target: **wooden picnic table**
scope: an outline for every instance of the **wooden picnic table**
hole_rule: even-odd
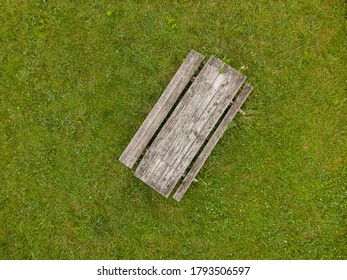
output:
[[[205,56],[193,50],[189,54],[125,150],[119,160],[131,169],[143,153],[143,156],[135,172],[135,176],[150,186],[164,196],[168,197],[180,179],[184,176],[184,179],[173,197],[179,202],[231,121],[238,111],[252,90],[250,85],[245,86],[233,103],[233,99],[247,78],[242,74],[225,63],[213,56],[208,59],[197,76],[191,81],[194,75],[203,61]]]

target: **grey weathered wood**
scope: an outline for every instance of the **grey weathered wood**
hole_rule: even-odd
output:
[[[119,159],[129,167],[133,166],[150,141],[189,82],[193,82],[178,104],[145,153],[134,175],[139,178],[167,198],[181,177],[186,177],[173,197],[179,201],[190,185],[228,125],[237,112],[241,111],[241,106],[253,88],[247,85],[234,103],[232,100],[245,80],[245,76],[216,58],[211,56],[196,78],[192,78],[204,57],[199,53],[192,51],[181,66],[162,95]],[[188,167],[230,103],[233,104],[213,134],[196,161],[186,175]]]
[[[187,85],[202,62],[204,58],[204,56],[197,52],[192,50],[176,73],[163,93],[139,129],[136,133],[127,147],[122,154],[119,159],[123,163],[131,169],[161,124],[164,120],[182,92]]]
[[[233,118],[240,109],[242,105],[249,95],[253,88],[249,85],[246,85],[223,119],[202,151],[195,162],[176,192],[173,197],[175,200],[180,201],[183,196],[203,165],[217,143],[226,129],[228,125]]]
[[[234,83],[230,83],[228,94],[225,98],[223,102],[220,102],[218,106],[204,126],[200,131],[195,132],[199,135],[196,137],[191,137],[191,140],[188,145],[184,145],[184,148],[177,158],[175,163],[171,163],[171,169],[165,179],[160,179],[160,183],[163,189],[165,185],[166,190],[163,190],[164,193],[173,191],[172,190],[187,168],[204,142],[207,137],[229,104],[232,98],[236,93],[241,86],[245,79],[245,77],[239,76]]]
[[[136,170],[135,175],[148,184],[155,188],[160,192],[160,188],[154,183],[157,181],[158,177],[167,167],[167,163],[164,165],[162,158],[172,144],[174,139],[179,135],[182,129],[188,121],[195,122],[197,120],[191,117],[195,114],[200,114],[199,112],[205,108],[214,94],[226,77],[220,73],[219,68],[225,64],[220,61],[221,60],[215,59],[213,66],[211,70],[204,79],[195,79],[200,86],[197,86],[193,92],[193,98],[187,103],[182,99],[180,104],[187,104],[181,113],[177,115],[174,111],[168,121],[170,123],[172,119],[176,119],[174,126],[169,130],[164,126],[162,130],[163,138],[160,144],[156,147],[151,146],[145,155],[144,158],[154,150],[152,159],[148,165],[148,167],[143,174],[139,176],[139,174]],[[141,169],[142,160],[139,166]]]
[[[232,100],[236,93],[243,83],[246,77],[234,69],[226,65],[218,59],[215,59],[212,71],[205,77],[198,82],[202,84],[194,93],[192,99],[188,100],[189,104],[185,105],[183,110],[177,114],[173,113],[167,123],[172,123],[172,117],[175,121],[173,126],[164,126],[161,132],[164,136],[160,137],[156,147],[150,147],[145,155],[143,160],[148,157],[145,168],[142,169],[142,173],[135,172],[135,175],[166,197],[170,194],[172,190],[194,157],[216,123]],[[224,67],[224,71],[220,71],[220,67]],[[183,98],[180,104],[185,104]],[[141,162],[138,168],[141,168],[143,163]]]
[[[195,98],[192,103],[191,109],[186,109],[192,113],[188,119],[181,121],[180,126],[176,126],[179,128],[173,133],[171,133],[174,137],[162,145],[160,150],[157,151],[157,155],[160,156],[161,160],[168,163],[170,169],[174,167],[171,164],[173,160],[180,152],[181,145],[189,138],[191,130],[195,126],[199,126],[205,121],[208,114],[205,109],[211,104],[211,100],[213,100],[216,92],[222,84],[226,78],[225,74],[218,73],[218,70],[216,70],[217,76],[211,85],[209,82],[204,82],[206,87],[202,87],[201,94],[200,98]],[[160,170],[156,169],[153,173],[161,173],[164,175],[165,170]],[[150,174],[148,175],[152,178],[151,183],[156,184],[158,183],[152,179],[155,178]],[[160,181],[158,186],[161,190],[162,186]],[[205,113],[203,117],[203,113]]]
[[[189,137],[195,135],[199,129],[207,120],[214,108],[219,104],[220,100],[223,96],[221,89],[226,86],[227,76],[225,75],[219,74],[213,84],[206,92],[204,96],[196,108],[190,119],[184,124],[182,128],[176,136],[175,140],[172,141],[170,146],[165,146],[167,147],[165,156],[164,154],[163,160],[171,164],[175,159],[175,158],[180,155],[181,148],[188,147],[185,145],[189,144]]]
[[[170,168],[164,171],[158,182],[163,192],[167,192],[166,188],[170,188],[170,186],[166,186],[167,181],[168,181],[182,158],[184,158],[186,151],[190,147],[192,143],[199,135],[200,131],[216,108],[225,94],[224,90],[229,81],[229,73],[223,73],[218,76],[213,85],[204,97],[201,103],[199,104],[192,117],[184,126],[162,159],[170,165]],[[204,141],[203,136],[200,136],[201,141]]]
[[[229,76],[227,80],[226,85],[220,90],[220,94],[213,101],[213,103],[210,107],[211,111],[207,110],[206,109],[204,113],[207,120],[200,126],[196,126],[189,134],[195,141],[186,142],[181,145],[182,151],[178,154],[173,162],[168,163],[175,167],[177,163],[179,163],[182,158],[184,154],[186,158],[186,153],[191,153],[190,157],[188,156],[189,163],[191,158],[195,156],[196,153],[199,149],[203,141],[200,140],[204,139],[205,140],[208,135],[216,124],[218,120],[232,100],[247,77],[243,75],[234,70]]]
[[[203,80],[209,73],[211,69],[211,63],[212,65],[215,58],[211,57],[204,66],[197,78],[194,81],[188,90],[183,97],[181,101],[177,106],[174,111],[161,130],[154,140],[142,159],[135,173],[135,177],[141,177],[144,172],[150,166],[149,164],[153,158],[155,150],[162,145],[162,141],[168,136],[166,132],[171,130],[176,124],[181,115],[181,111],[185,111],[186,106],[194,96],[194,92],[199,88],[201,80]]]
[[[219,94],[216,94],[215,98],[210,102],[209,110],[205,110],[199,121],[190,132],[181,146],[181,150],[174,155],[171,156],[172,160],[171,161],[167,160],[170,165],[170,171],[159,179],[159,183],[163,193],[169,195],[170,193],[189,165],[213,128],[243,83],[247,78],[235,70],[232,69],[224,87],[220,89]]]

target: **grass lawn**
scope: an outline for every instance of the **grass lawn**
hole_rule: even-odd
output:
[[[60,1],[15,1],[3,1],[0,5],[0,138],[1,147],[0,216],[0,259],[343,259],[347,258],[346,86],[346,5],[344,1],[305,0],[301,1],[202,1]],[[254,89],[243,108],[248,114],[236,117],[198,175],[199,182],[192,185],[180,203],[163,197],[134,177],[131,171],[117,160],[191,49],[208,56],[215,55],[247,75]]]

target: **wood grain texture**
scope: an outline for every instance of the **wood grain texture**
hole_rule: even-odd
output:
[[[163,145],[163,140],[169,137],[168,133],[173,130],[181,116],[181,114],[187,112],[187,106],[193,98],[195,92],[199,89],[201,85],[201,81],[205,79],[205,78],[210,72],[215,59],[214,57],[211,57],[204,66],[200,73],[196,78],[179,103],[172,114],[156,137],[142,159],[136,171],[135,172],[135,176],[144,180],[147,179],[142,177],[148,168],[153,167],[153,166],[149,164],[153,159],[156,150]],[[157,159],[157,165],[159,162]]]
[[[211,108],[213,109],[212,113],[207,110],[206,120],[203,119],[203,124],[195,127],[192,133],[190,133],[186,142],[182,146],[182,148],[173,161],[168,162],[170,165],[171,169],[168,175],[164,178],[159,179],[163,193],[169,194],[177,183],[191,162],[222,115],[225,110],[244,82],[246,77],[235,71],[235,72],[230,75],[225,87],[221,88],[218,99],[218,94],[213,102]]]
[[[194,163],[174,196],[175,200],[180,200],[197,174],[232,119],[239,110],[252,89],[250,85],[246,86],[234,103],[233,99],[245,80],[245,76],[215,57],[211,56],[185,93],[182,93],[195,73],[204,58],[201,54],[191,51],[129,144],[119,159],[131,169],[140,156],[160,126],[167,116],[178,99],[182,95],[181,99],[148,148],[135,171],[135,176],[166,197],[168,197],[179,180],[187,171],[188,167],[225,111],[228,106],[232,103],[231,107]]]
[[[171,165],[174,159],[181,151],[181,146],[190,139],[192,128],[195,126],[199,127],[206,120],[205,118],[208,113],[206,113],[203,117],[203,113],[207,111],[206,108],[211,104],[211,100],[214,99],[216,92],[222,84],[225,79],[225,76],[219,73],[211,85],[209,82],[204,82],[204,86],[200,92],[200,98],[196,97],[191,103],[191,108],[186,109],[192,113],[188,119],[181,119],[180,125],[179,125],[177,130],[173,133],[174,137],[169,141],[165,142],[157,152],[157,154],[161,159],[163,161],[169,164],[171,170],[173,167]],[[165,170],[160,170],[156,169],[153,173],[165,173]],[[162,186],[162,182],[159,182],[158,186],[161,190]],[[152,184],[156,184],[158,182],[151,181]],[[153,177],[149,173],[149,176]],[[190,143],[186,143],[187,145]]]
[[[213,84],[220,74],[222,75],[218,69],[225,64],[216,58],[212,58],[206,66],[206,69],[200,73],[191,86],[189,95],[185,99],[184,96],[180,102],[182,105],[182,109],[178,108],[177,107],[167,122],[168,126],[164,125],[157,138],[161,140],[160,142],[153,143],[144,156],[134,175],[154,188],[161,193],[160,185],[157,185],[156,183],[168,166],[169,163],[163,164],[163,158],[170,146],[172,146],[173,142],[182,129],[185,124],[190,121],[200,104],[205,98],[210,99],[210,95],[213,95]],[[147,167],[143,167],[145,163],[147,163]],[[217,81],[219,82],[224,79],[224,78]],[[143,169],[142,173],[139,172]],[[173,124],[173,126],[168,125]]]
[[[246,85],[223,119],[202,151],[181,184],[176,192],[173,197],[175,200],[180,201],[183,196],[196,176],[208,157],[219,140],[231,121],[240,109],[242,105],[245,101],[249,95],[253,88],[249,85]]]
[[[243,83],[246,77],[218,59],[213,58],[204,68],[192,85],[186,99],[182,99],[179,106],[175,110],[141,161],[135,175],[166,197],[168,197],[174,187],[189,165],[214,126],[232,100],[236,93]]]
[[[131,169],[161,124],[164,120],[183,91],[204,59],[204,56],[197,52],[192,50],[184,61],[155,105],[122,154],[119,159],[123,163]]]

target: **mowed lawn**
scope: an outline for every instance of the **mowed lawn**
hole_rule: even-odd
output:
[[[347,258],[346,89],[346,5],[344,1],[264,1],[158,1],[22,1],[3,1],[0,5],[0,117],[1,121],[0,252],[0,259],[343,259]],[[208,56],[214,55],[247,75],[254,89],[243,108],[247,114],[238,116],[225,133],[190,188],[180,203],[163,197],[134,177],[132,172],[117,160],[191,49]]]

